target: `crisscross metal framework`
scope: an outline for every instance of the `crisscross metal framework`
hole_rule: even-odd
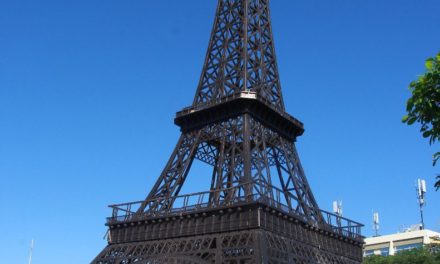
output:
[[[198,105],[204,103],[212,103],[224,97],[243,91],[254,91],[262,98],[267,99],[275,109],[284,111],[284,104],[282,96],[272,32],[268,0],[249,1],[221,0],[218,4],[214,25],[201,77],[193,105]]]
[[[303,124],[285,111],[275,54],[268,0],[219,0],[206,58],[193,104],[176,114],[175,124],[179,126],[182,133],[163,171],[145,200],[112,206],[113,212],[107,223],[109,230],[109,244],[92,263],[102,264],[199,263],[362,263],[362,241],[360,232],[362,225],[348,219],[320,210],[305,176],[295,144],[296,140],[304,131]],[[194,194],[180,194],[193,164],[196,158],[212,167],[210,189]]]
[[[324,222],[303,171],[294,143],[289,141],[258,121],[250,114],[246,113],[220,122],[207,125],[201,129],[183,133],[167,165],[146,201],[162,198],[154,204],[147,207],[143,205],[139,210],[139,214],[147,213],[148,210],[166,210],[174,206],[167,198],[178,196],[188,174],[192,163],[195,158],[207,163],[213,167],[211,190],[217,190],[216,195],[210,198],[210,202],[216,204],[221,200],[226,202],[231,201],[236,197],[257,194],[273,198],[274,194],[264,186],[276,185],[272,181],[272,177],[277,177],[283,191],[284,201],[286,205],[300,215],[304,215],[311,223],[318,225]],[[236,192],[227,192],[232,187],[238,187]]]

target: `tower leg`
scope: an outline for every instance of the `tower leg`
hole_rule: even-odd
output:
[[[172,197],[176,197],[179,193],[188,173],[200,142],[200,137],[201,131],[193,131],[193,132],[182,134],[167,164],[146,200],[139,209],[138,212],[140,214],[146,211],[166,210],[172,207],[173,202]],[[156,199],[153,203],[151,199]],[[158,198],[164,198],[162,199],[157,199]]]

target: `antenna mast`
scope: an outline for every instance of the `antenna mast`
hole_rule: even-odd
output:
[[[342,201],[333,201],[333,211],[337,216],[337,224],[340,228],[342,225],[342,220],[341,222],[342,212]]]
[[[28,264],[31,264],[32,262],[32,257],[34,245],[34,239],[32,239],[31,242],[29,255],[29,259]]]
[[[417,184],[417,199],[419,204],[421,219],[421,224],[420,229],[422,230],[425,228],[423,214],[423,208],[426,202],[426,194],[427,190],[426,188],[426,184],[425,180],[421,179],[418,179]]]
[[[333,211],[336,215],[341,216],[342,216],[342,201],[333,201]]]
[[[378,212],[374,212],[373,215],[373,228],[375,232],[375,237],[379,236],[378,232],[379,230],[379,214]]]

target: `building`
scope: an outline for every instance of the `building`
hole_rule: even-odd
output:
[[[388,235],[373,237],[365,238],[364,252],[364,256],[377,255],[384,255],[382,256],[394,255],[400,251],[413,249],[422,247],[423,245],[434,244],[440,244],[440,233],[425,229],[426,230],[417,230],[411,229],[404,232]]]

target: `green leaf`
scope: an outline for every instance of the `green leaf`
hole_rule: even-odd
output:
[[[431,58],[427,60],[426,59],[425,66],[428,70],[432,70],[433,64],[433,59]]]
[[[431,131],[426,131],[423,133],[423,137],[426,138],[430,137],[432,133]]]
[[[416,117],[412,117],[408,119],[407,124],[410,125],[414,124],[417,119]]]
[[[440,158],[440,152],[438,152],[434,154],[433,157],[433,166],[435,166],[437,162]]]
[[[439,175],[436,177],[437,181],[435,184],[436,190],[437,192],[440,188],[440,175]]]
[[[412,96],[409,100],[408,98],[407,105],[407,110],[408,112],[413,108],[414,104],[414,99]]]
[[[409,117],[410,116],[406,115],[402,118],[402,122],[405,123],[406,123],[409,118]]]

